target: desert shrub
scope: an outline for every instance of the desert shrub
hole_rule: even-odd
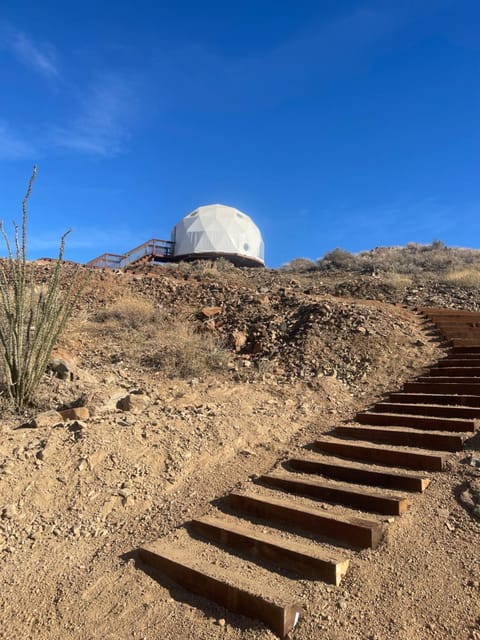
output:
[[[395,273],[418,277],[437,277],[450,271],[455,271],[475,267],[480,270],[480,251],[472,249],[447,247],[441,240],[435,240],[429,244],[408,243],[405,247],[377,247],[369,251],[353,254],[341,249],[336,249],[317,261],[317,270],[322,271],[347,271],[362,274],[386,274]]]
[[[476,288],[480,287],[480,271],[476,269],[472,268],[465,268],[467,269],[452,270],[445,274],[443,279],[447,282],[453,284],[464,287],[471,288]]]
[[[123,327],[134,329],[138,329],[143,326],[154,321],[156,314],[155,308],[152,302],[144,298],[138,298],[130,296],[121,298],[114,303],[99,311],[93,316],[96,321],[105,323],[113,321]]]
[[[2,222],[0,229],[6,245],[7,258],[0,263],[0,362],[3,379],[4,391],[9,399],[19,411],[32,401],[45,371],[54,346],[72,313],[82,289],[78,278],[79,270],[76,271],[68,288],[62,288],[62,270],[66,233],[61,237],[58,257],[47,281],[41,285],[36,284],[34,263],[27,263],[27,205],[36,175],[35,165],[22,205],[22,224],[20,229],[15,223],[13,247]]]
[[[315,262],[307,258],[303,258],[299,257],[301,258],[296,258],[284,264],[281,269],[285,271],[307,271],[315,269]]]
[[[356,257],[351,253],[340,248],[337,248],[326,254],[318,263],[322,268],[339,269],[351,269],[355,267]]]
[[[226,365],[228,357],[228,353],[221,342],[213,334],[197,332],[191,322],[185,319],[179,319],[172,321],[164,319],[158,332],[158,346],[153,353],[143,358],[143,364],[162,372],[169,377],[189,378],[194,377],[202,377],[214,371],[223,369]]]

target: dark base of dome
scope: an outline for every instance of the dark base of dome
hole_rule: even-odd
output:
[[[259,259],[248,256],[243,256],[238,254],[210,252],[208,253],[201,253],[172,256],[169,261],[172,262],[177,262],[184,261],[191,262],[197,260],[214,260],[222,258],[227,260],[236,266],[243,267],[265,267],[264,262]]]

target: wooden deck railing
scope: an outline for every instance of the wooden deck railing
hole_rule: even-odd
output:
[[[121,269],[139,262],[146,258],[151,257],[152,261],[156,258],[162,261],[167,261],[173,257],[174,253],[174,242],[158,239],[152,239],[123,254],[105,253],[86,263],[88,266],[98,268]]]

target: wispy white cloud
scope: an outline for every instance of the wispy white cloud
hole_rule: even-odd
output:
[[[33,145],[30,141],[23,139],[15,133],[9,125],[0,119],[0,160],[14,160],[33,156],[35,151]]]
[[[103,156],[110,156],[115,155],[122,151],[129,137],[129,129],[131,121],[134,116],[136,99],[133,84],[129,78],[109,73],[99,78],[80,100],[80,110],[70,123],[63,126],[53,127],[51,134],[51,140],[54,145],[61,148]]]
[[[24,65],[49,78],[55,78],[60,76],[57,60],[56,51],[52,44],[48,42],[36,42],[24,32],[15,29],[9,25],[0,25],[0,42],[4,48],[8,50]]]

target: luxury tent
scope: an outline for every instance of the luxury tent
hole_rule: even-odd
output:
[[[212,258],[223,256],[240,265],[251,266],[264,266],[264,246],[262,237],[258,228],[249,216],[234,208],[219,204],[214,204],[197,208],[182,219],[173,229],[171,239],[174,244],[174,259],[190,260],[200,258]]]

